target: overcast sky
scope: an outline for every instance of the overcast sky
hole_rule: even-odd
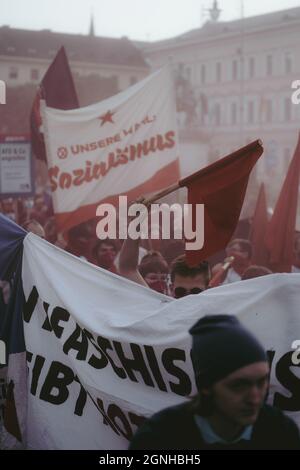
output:
[[[127,36],[131,39],[146,40],[156,40],[174,36],[200,26],[208,17],[207,8],[211,8],[213,0],[61,0],[0,0],[0,25],[7,25],[14,27],[28,29],[50,29],[54,31],[88,34],[91,14],[93,12],[95,23],[95,31],[97,35],[115,37]],[[300,0],[244,0],[244,16],[251,16],[273,11],[300,6]],[[219,0],[219,6],[222,10],[220,19],[227,20],[240,18],[242,0]]]

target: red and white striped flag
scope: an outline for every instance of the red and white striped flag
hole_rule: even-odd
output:
[[[66,231],[78,224],[95,217],[97,206],[101,203],[117,204],[119,195],[128,195],[129,202],[142,194],[159,190],[178,181],[179,177],[176,120],[175,103],[170,68],[166,66],[124,91],[99,103],[83,108],[65,111],[42,106],[42,113],[47,154],[49,176],[52,190],[53,202],[59,230]]]

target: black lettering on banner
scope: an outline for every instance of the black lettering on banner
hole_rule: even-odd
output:
[[[99,347],[96,342],[95,338],[93,337],[92,333],[85,329],[83,329],[83,333],[85,334],[92,345],[101,355],[102,356],[98,357],[94,355],[91,356],[88,362],[90,365],[96,369],[101,369],[105,368],[108,364],[108,360],[105,354]]]
[[[80,391],[75,407],[74,414],[78,416],[82,416],[83,415],[83,411],[86,404],[87,398],[87,393],[81,383],[77,376],[76,377],[75,375],[74,380],[79,383],[80,387]]]
[[[46,316],[45,320],[42,326],[42,330],[43,329],[50,332],[52,331],[52,329],[48,316],[47,317],[49,307],[49,303],[45,302],[43,302],[44,312],[45,310]]]
[[[69,352],[68,351],[73,350],[77,351],[76,359],[79,360],[86,360],[88,349],[88,341],[86,336],[78,324],[77,323],[74,331],[71,335],[65,342],[63,346],[63,351],[67,356]]]
[[[145,384],[149,386],[154,387],[154,383],[148,370],[140,347],[136,344],[130,342],[131,353],[132,351],[133,358],[129,358],[125,356],[121,343],[113,340],[113,344],[116,352],[128,376],[132,381],[137,382],[136,376],[134,375],[133,371],[139,372],[141,375]]]
[[[148,345],[145,345],[144,347],[147,358],[151,371],[156,382],[160,390],[167,392],[167,388],[165,384],[162,376],[160,372],[159,365],[155,355],[155,352],[153,347]]]
[[[132,424],[137,428],[147,419],[143,416],[139,415],[129,412],[128,417],[127,417],[125,412],[117,405],[113,403],[110,403],[106,412],[105,410],[103,401],[99,398],[97,398],[97,404],[99,410],[103,416],[103,423],[110,426],[115,433],[119,436],[120,434],[124,437],[129,441],[132,439],[135,429],[133,431],[131,424]]]
[[[97,338],[97,342],[102,351],[104,351],[106,356],[115,372],[120,378],[124,379],[127,377],[125,372],[124,369],[117,367],[107,352],[107,349],[114,351],[109,340],[103,337],[98,336]]]
[[[135,413],[131,412],[129,412],[129,418],[131,423],[137,428],[141,426],[141,424],[147,419],[143,416],[137,415]]]
[[[58,362],[52,362],[50,366],[39,397],[40,399],[52,404],[57,405],[63,404],[68,399],[69,395],[68,387],[74,381],[79,384],[80,388],[79,394],[75,404],[74,414],[78,416],[82,416],[87,400],[87,393],[77,376],[74,373],[70,367]],[[33,354],[27,351],[27,359],[29,363],[33,362],[33,368],[30,391],[34,395],[36,395],[37,388],[43,367],[46,361],[44,357],[37,355],[33,361]],[[57,389],[58,393],[53,393],[53,389]]]
[[[32,378],[30,392],[35,396],[37,389],[39,379],[41,371],[45,362],[45,358],[37,354],[32,371]]]
[[[272,367],[275,354],[275,351],[273,350],[267,350],[266,352],[269,364],[270,369],[270,371]]]
[[[118,377],[124,379],[129,378],[132,382],[137,382],[136,373],[140,374],[145,385],[152,387],[156,386],[161,390],[167,392],[167,386],[161,373],[159,364],[153,347],[148,345],[144,345],[144,350],[138,345],[134,343],[129,344],[131,351],[130,357],[126,356],[121,342],[117,341],[110,342],[107,338],[99,336],[95,338],[92,333],[76,324],[75,329],[65,342],[63,346],[63,351],[67,356],[71,349],[77,351],[76,359],[83,361],[87,359],[89,365],[97,369],[105,368],[109,363]],[[189,395],[191,391],[191,382],[189,376],[180,368],[173,361],[186,361],[185,352],[179,349],[173,348],[165,350],[162,354],[162,363],[166,371],[178,379],[179,383],[168,382],[172,392],[181,396]],[[70,313],[62,307],[56,306],[53,310],[50,317],[47,316],[43,324],[42,329],[49,331],[53,331],[57,338],[61,338],[64,330],[60,322],[67,322],[70,318]],[[24,312],[24,317],[29,321],[36,306],[39,296],[36,287],[34,286],[25,305]],[[33,369],[33,373],[32,394],[36,393],[40,370],[44,365],[38,360]],[[99,357],[93,354],[88,358],[88,341],[100,353]],[[123,367],[117,366],[108,351],[115,353]],[[43,301],[43,308],[48,316],[49,303]],[[44,394],[46,389],[42,389]]]
[[[110,419],[114,424],[122,436],[126,438],[126,439],[130,441],[133,437],[133,433],[130,425],[125,415],[121,409],[116,405],[111,403],[108,407],[107,413]],[[120,424],[117,424],[119,420]]]
[[[61,338],[64,328],[60,326],[59,327],[59,322],[62,321],[66,322],[68,321],[70,317],[70,313],[65,309],[58,306],[54,308],[52,313],[51,316],[50,322],[54,333],[57,338]]]
[[[162,355],[162,362],[167,372],[179,379],[179,383],[168,382],[173,393],[182,396],[186,396],[191,393],[192,387],[190,378],[187,373],[175,365],[174,366],[174,361],[181,361],[185,362],[186,358],[185,351],[180,349],[174,348],[169,348],[164,351]]]
[[[23,311],[23,318],[26,323],[29,323],[31,319],[33,313],[36,307],[39,297],[39,295],[36,287],[34,285],[27,300],[27,302],[24,296]]]
[[[68,387],[73,381],[75,376],[73,370],[67,366],[59,362],[55,361],[51,363],[51,364],[44,383],[41,390],[40,395],[40,399],[53,404],[58,405],[62,404],[68,399],[69,393]],[[57,393],[54,393],[54,390],[57,390]]]
[[[26,361],[29,363],[31,363],[33,355],[31,352],[27,351],[26,352]]]
[[[98,410],[99,410],[103,417],[103,424],[108,425],[110,425],[114,432],[118,435],[120,434],[118,430],[114,424],[110,421],[104,409],[104,405],[102,400],[99,398],[97,398],[97,404]]]
[[[296,376],[293,373],[290,369],[292,367],[300,367],[300,366],[296,366],[292,363],[291,358],[293,351],[291,351],[282,356],[276,365],[276,375],[277,379],[280,383],[283,386],[291,393],[290,397],[285,396],[278,392],[274,393],[274,406],[278,407],[284,411],[300,411],[300,379]]]

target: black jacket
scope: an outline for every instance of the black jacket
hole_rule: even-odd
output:
[[[299,430],[295,423],[289,418],[284,415],[281,411],[268,405],[264,405],[253,427],[252,437],[250,441],[241,441],[230,445],[218,444],[207,444],[203,439],[200,431],[195,422],[193,413],[190,407],[185,403],[180,405],[167,408],[155,414],[149,419],[144,422],[132,439],[129,449],[154,450],[193,450],[216,449],[300,449],[300,437]]]

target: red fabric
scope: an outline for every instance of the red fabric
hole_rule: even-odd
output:
[[[30,119],[31,131],[31,138],[33,151],[37,158],[46,161],[46,154],[43,136],[40,132],[39,129],[41,125],[40,106],[40,99],[45,99],[47,105],[51,107],[65,110],[78,108],[79,104],[73,80],[64,47],[61,47],[53,61],[49,67],[42,81],[38,90],[32,107]]]
[[[250,173],[253,167],[263,151],[260,141],[255,141],[179,182],[179,186],[186,186],[188,190],[188,203],[194,205],[204,203],[204,247],[199,251],[187,250],[186,253],[187,261],[190,266],[194,266],[225,247],[231,239],[238,222],[244,199]]]
[[[172,184],[176,181],[178,181],[179,169],[178,160],[175,160],[162,168],[149,179],[138,186],[129,190],[126,194],[128,198],[128,203],[134,200],[142,194],[146,194],[158,191]],[[118,192],[116,195],[110,196],[101,201],[80,207],[73,212],[59,213],[55,214],[58,231],[66,232],[73,227],[96,217],[96,210],[99,204],[112,204],[116,207],[118,207],[119,196]]]
[[[250,236],[250,240],[252,244],[253,251],[252,256],[252,264],[264,266],[268,266],[268,251],[264,240],[268,223],[267,204],[264,184],[262,184],[259,193],[252,223],[251,228]]]
[[[297,206],[299,187],[300,163],[300,133],[293,158],[291,162],[285,179],[271,219],[268,225],[265,241],[270,253],[270,266],[273,271],[280,272],[291,272],[291,268],[293,260],[293,248],[295,232]]]

